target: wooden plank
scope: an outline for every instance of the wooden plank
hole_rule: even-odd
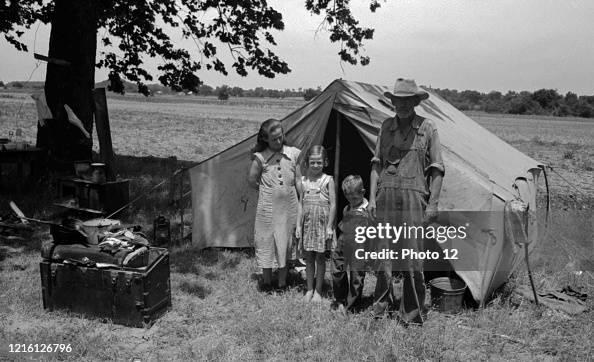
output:
[[[179,208],[180,206],[179,212],[180,210],[180,233],[179,242],[182,242],[184,237],[184,213],[183,192],[183,184],[184,184],[183,180],[184,172],[181,172],[179,176],[180,180],[179,193],[180,191]]]
[[[71,62],[64,60],[55,58],[51,58],[37,53],[34,53],[34,58],[38,60],[46,61],[46,62],[62,66],[70,66]]]
[[[56,202],[52,204],[66,209],[77,211],[81,211],[97,215],[97,217],[107,214],[103,211],[94,209],[79,207],[68,204]]]
[[[101,162],[106,164],[106,175],[107,181],[115,181],[116,168],[114,162],[114,155],[111,136],[107,104],[105,88],[98,88],[93,90],[93,95],[95,107],[94,113],[98,140],[99,140]]]

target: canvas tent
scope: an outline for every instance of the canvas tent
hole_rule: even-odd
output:
[[[531,211],[536,209],[536,186],[541,164],[523,154],[478,124],[428,89],[430,96],[416,108],[418,114],[434,122],[439,132],[446,171],[439,203],[440,211],[448,211],[450,225],[473,224],[468,238],[457,243],[456,247],[464,252],[466,265],[460,267],[453,265],[456,272],[467,284],[475,300],[482,301],[505,281],[522,260],[523,252],[514,242],[514,236],[505,229],[507,209],[511,200],[522,200]],[[336,148],[339,147],[339,181],[349,174],[360,174],[368,185],[371,159],[379,129],[384,120],[394,115],[390,102],[383,95],[387,87],[343,80],[335,80],[320,95],[287,116],[282,121],[289,143],[303,150],[314,144],[323,144],[329,149],[330,163],[327,173],[333,173]],[[253,229],[258,193],[247,185],[247,171],[251,161],[250,150],[255,143],[255,135],[189,169],[192,187],[193,222],[192,241],[200,247],[248,247],[253,245]],[[536,223],[531,219],[525,226],[525,234],[533,246],[536,240]],[[342,210],[345,200],[341,198],[338,210]]]

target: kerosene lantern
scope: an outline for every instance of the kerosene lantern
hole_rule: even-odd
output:
[[[155,245],[170,245],[171,241],[171,234],[170,223],[169,219],[162,215],[160,215],[153,221],[153,238]]]

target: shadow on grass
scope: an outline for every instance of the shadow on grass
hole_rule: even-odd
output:
[[[211,266],[217,264],[219,260],[219,254],[217,250],[201,249],[190,246],[172,250],[170,254],[171,264],[179,273],[192,273],[197,275],[200,274],[200,266]]]
[[[223,270],[235,269],[240,264],[243,259],[253,257],[253,250],[248,248],[237,249],[223,248],[214,248],[200,249],[192,244],[173,249],[170,254],[171,264],[177,272],[185,274],[190,273],[199,275],[201,271],[201,266],[213,266],[217,265]],[[204,275],[206,279],[213,280],[218,277],[211,272]]]
[[[194,281],[183,281],[180,285],[180,289],[184,292],[190,294],[199,298],[200,299],[204,299],[211,293],[210,289],[203,286],[199,283]]]
[[[296,288],[300,292],[305,293],[306,287],[305,272],[300,272],[290,267],[289,268],[286,281],[289,288]],[[250,276],[250,280],[256,281],[260,290],[263,286],[263,276],[261,271],[257,273],[252,273]],[[327,297],[331,294],[331,281],[325,278],[323,286],[323,295]],[[274,270],[272,274],[272,285],[277,288],[278,285],[278,270]]]
[[[242,256],[240,255],[232,255],[232,256],[223,261],[221,265],[221,268],[225,270],[226,269],[233,269],[241,262]]]

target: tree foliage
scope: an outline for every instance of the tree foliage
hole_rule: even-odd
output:
[[[203,69],[215,71],[227,75],[230,67],[239,75],[246,76],[250,70],[269,78],[290,72],[289,65],[271,49],[276,43],[273,33],[284,29],[283,16],[263,0],[97,0],[92,3],[98,16],[97,29],[105,51],[101,53],[97,66],[109,69],[110,90],[124,92],[122,78],[137,83],[141,92],[146,93],[149,89],[143,84],[154,79],[145,68],[145,57],[153,57],[163,60],[158,67],[158,81],[171,89],[198,91],[201,80],[196,74]],[[331,41],[340,43],[341,48],[338,54],[343,62],[366,65],[370,59],[362,54],[363,41],[373,38],[373,29],[362,27],[350,10],[350,0],[306,0],[305,8],[313,14],[321,15]],[[27,46],[18,39],[23,33],[38,21],[50,23],[56,0],[20,0],[0,3],[0,32],[4,33],[5,39],[19,50],[27,51]],[[192,40],[196,46],[195,53],[177,45],[171,40],[179,37],[171,35],[176,32],[186,39]],[[221,47],[226,49],[232,58],[230,66],[218,52]],[[369,0],[370,11],[374,12],[380,5],[378,0]]]
[[[544,109],[551,110],[555,108],[559,107],[559,102],[563,99],[561,95],[559,95],[555,89],[541,89],[536,91],[532,95],[532,99],[537,102],[538,102],[540,106]]]
[[[212,87],[208,85],[204,84],[203,84],[201,85],[200,85],[198,94],[208,96],[208,95],[212,95],[213,91],[214,91]]]
[[[215,91],[219,100],[228,100],[230,95],[230,90],[229,86],[225,85],[220,86],[222,87],[217,87],[217,89]]]
[[[318,15],[324,12],[324,23],[330,33],[330,40],[333,42],[340,42],[342,48],[338,53],[342,61],[355,65],[359,60],[362,65],[368,65],[370,61],[369,57],[365,56],[360,53],[364,40],[373,39],[374,29],[361,27],[358,20],[354,17],[350,9],[350,0],[306,0],[305,7],[312,13]],[[374,13],[380,6],[379,0],[371,0],[369,8]]]
[[[458,108],[462,110],[473,110],[484,111],[494,113],[527,114],[562,116],[594,117],[594,96],[579,96],[573,92],[569,92],[564,96],[560,95],[555,89],[540,89],[533,92],[523,91],[521,92],[509,91],[504,95],[496,91],[492,91],[486,94],[475,91],[461,91],[446,89],[434,89],[434,91]]]
[[[317,89],[309,88],[305,90],[303,96],[304,100],[308,101],[314,98],[320,94],[321,94],[322,90],[319,86]]]
[[[242,97],[243,95],[243,90],[241,87],[235,86],[230,91],[230,95],[236,97]]]

